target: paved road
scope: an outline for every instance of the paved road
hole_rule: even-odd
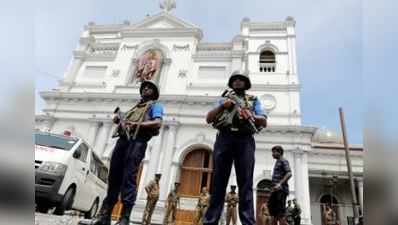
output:
[[[35,213],[35,225],[78,225],[79,221],[84,219],[84,217],[82,216],[77,215],[74,211],[64,213],[67,215],[62,216],[58,216],[50,214]],[[135,225],[137,223],[130,223],[131,225]],[[117,222],[113,221],[112,224],[116,223]]]
[[[35,225],[77,225],[79,220],[81,219],[79,216],[71,214],[62,216],[58,216],[50,214],[35,213]]]

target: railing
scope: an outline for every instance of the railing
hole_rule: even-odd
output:
[[[267,63],[259,62],[259,68],[260,72],[275,72],[276,67],[276,63]]]

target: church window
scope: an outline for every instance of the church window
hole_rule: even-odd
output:
[[[259,68],[260,72],[275,72],[276,62],[275,54],[273,52],[269,50],[265,50],[260,53],[259,64]]]

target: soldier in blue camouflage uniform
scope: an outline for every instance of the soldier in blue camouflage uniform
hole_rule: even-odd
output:
[[[212,181],[210,205],[204,217],[203,222],[204,225],[217,225],[223,209],[227,186],[233,162],[235,167],[239,194],[239,215],[242,225],[255,225],[253,202],[253,176],[255,157],[255,141],[253,135],[259,130],[267,125],[267,116],[263,110],[260,102],[256,96],[246,94],[246,91],[251,88],[251,84],[250,80],[246,74],[238,72],[234,72],[229,79],[228,86],[233,90],[223,93],[224,98],[217,102],[217,106],[207,114],[207,123],[212,123],[215,128],[219,130],[216,139],[214,146],[213,159],[214,171]]]

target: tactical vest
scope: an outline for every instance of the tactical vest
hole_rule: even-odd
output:
[[[225,109],[220,112],[216,117],[215,121],[213,123],[213,127],[221,131],[226,130],[235,132],[239,132],[241,134],[254,134],[255,132],[251,127],[248,122],[248,121],[240,119],[237,111],[232,107],[229,109]],[[243,104],[241,104],[243,110],[244,109],[249,109],[250,111],[254,111],[254,103],[257,99],[257,97],[252,95],[245,94],[244,98],[240,97],[239,98]],[[258,127],[256,128],[260,129],[262,128]]]
[[[136,122],[138,123],[147,121],[152,119],[151,118],[149,114],[151,107],[155,102],[156,101],[146,101],[148,102],[140,103],[136,105],[126,113],[124,119],[125,121]],[[138,135],[139,136],[145,137],[149,138],[153,136],[157,136],[159,133],[159,129],[145,129],[139,128]],[[134,133],[136,128],[133,130],[129,130],[130,134]]]

